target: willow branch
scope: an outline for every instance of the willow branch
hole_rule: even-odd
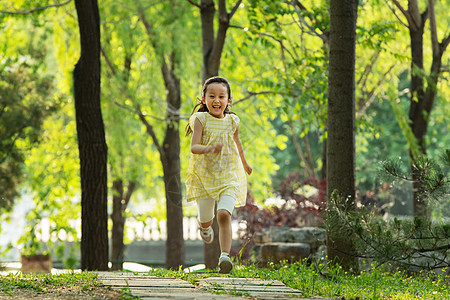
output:
[[[397,1],[393,0],[392,0],[394,3],[398,8],[405,16],[408,21],[409,24],[410,21],[410,17],[407,11],[405,11],[401,5]],[[409,28],[408,24],[407,24],[403,22],[397,14],[395,10],[389,4],[387,0],[385,0],[386,3],[389,8],[393,13],[400,23],[406,27]]]
[[[238,1],[234,6],[229,14],[229,20],[231,20],[231,19],[239,7],[242,1],[243,0],[238,0]]]
[[[296,12],[297,16],[301,22],[302,23],[307,27],[312,34],[320,38],[321,38],[327,45],[329,41],[327,36],[325,34],[321,34],[315,31],[315,29],[306,22],[306,21],[301,15],[299,11],[300,10],[307,11],[309,15],[310,16],[309,12],[303,4],[297,0],[293,0],[291,4],[295,9],[295,6],[297,6],[299,10],[296,9]],[[313,21],[311,17],[309,18],[312,22]]]
[[[272,91],[267,91],[255,92],[247,91],[248,95],[243,98],[240,99],[234,102],[234,106],[235,105],[248,99],[254,96],[268,94],[276,94],[276,92]]]
[[[139,118],[146,128],[147,133],[150,135],[156,148],[158,151],[162,160],[166,159],[165,158],[165,154],[164,150],[160,144],[158,139],[155,133],[152,125],[148,123],[147,118],[146,120],[145,116],[140,109],[139,105],[137,108],[137,109],[139,112],[138,117],[139,115]]]
[[[194,6],[197,6],[195,7],[200,8],[200,5],[197,3],[191,0],[187,0],[188,2]]]
[[[71,2],[73,0],[68,0],[68,1],[61,3],[50,5],[39,7],[27,10],[17,11],[8,11],[0,10],[0,13],[9,14],[20,15],[24,15],[33,13],[44,10],[50,8],[56,7],[60,7],[65,5]]]

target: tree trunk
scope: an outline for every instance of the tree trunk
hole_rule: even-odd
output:
[[[113,209],[111,217],[113,225],[111,235],[112,239],[112,243],[111,258],[112,266],[111,270],[123,270],[124,252],[125,248],[123,240],[124,238],[124,228],[126,219],[123,215],[127,207],[136,186],[136,182],[131,181],[128,186],[127,192],[125,195],[124,192],[123,179],[116,179],[113,183]]]
[[[122,200],[124,195],[123,182],[120,178],[113,181],[113,208],[111,217],[113,225],[112,226],[112,231],[111,235],[112,239],[112,243],[111,258],[112,266],[111,270],[114,271],[123,269],[124,247],[123,239],[124,233],[124,228],[125,220],[122,213]]]
[[[423,109],[424,97],[424,81],[423,74],[416,70],[423,70],[423,37],[425,21],[418,13],[415,18],[418,23],[417,26],[409,26],[410,39],[411,43],[411,55],[412,59],[411,64],[411,95],[409,115],[410,122],[410,126],[420,150],[424,155],[426,150],[424,137],[426,132],[427,124],[425,118]],[[413,166],[416,158],[414,153],[411,149],[410,154],[412,164],[411,169],[413,180],[413,198],[414,216],[424,216],[428,214],[427,204],[422,197],[424,193],[420,181],[420,175]]]
[[[102,271],[108,269],[107,192],[107,147],[105,139],[105,133],[100,104],[100,34],[98,4],[96,0],[75,0],[79,26],[81,50],[80,58],[75,67],[73,75],[74,79],[74,91],[77,129],[80,163],[82,220],[81,257],[81,270],[97,270]]]
[[[411,95],[409,117],[410,121],[410,126],[422,154],[426,154],[426,147],[425,140],[428,124],[428,117],[431,113],[434,103],[439,75],[441,71],[442,57],[449,43],[449,36],[443,39],[443,43],[439,43],[437,37],[437,27],[434,6],[434,0],[429,0],[427,9],[421,14],[420,14],[417,0],[409,0],[406,14],[408,22],[408,27],[410,35],[411,51]],[[424,198],[425,192],[421,183],[420,173],[413,166],[416,158],[414,152],[410,150],[410,154],[412,163],[411,168],[413,179],[414,216],[431,216],[426,202]],[[430,24],[432,51],[433,54],[431,68],[429,76],[429,81],[425,91],[424,78],[423,35],[426,22],[429,17]]]
[[[326,179],[327,177],[327,141],[326,138],[323,142],[322,149],[322,161],[321,176],[321,180]]]
[[[162,150],[164,153],[162,162],[163,166],[166,200],[167,231],[166,252],[166,268],[176,270],[185,263],[185,253],[183,228],[182,192],[180,174],[181,167],[180,160],[180,146],[179,117],[178,112],[181,102],[180,81],[170,69],[163,63],[162,71],[167,91],[168,120]],[[172,65],[177,64],[172,61]]]
[[[358,0],[330,0],[330,48],[328,90],[328,115],[327,126],[328,130],[327,149],[327,194],[329,202],[334,191],[338,192],[340,201],[345,202],[336,204],[344,206],[348,209],[354,209],[355,193],[355,47],[357,11]],[[334,230],[327,233],[327,253],[329,261],[337,262],[347,269],[357,268],[357,262],[354,245],[351,237],[339,235]]]

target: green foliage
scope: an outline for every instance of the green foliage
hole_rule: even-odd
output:
[[[357,211],[345,209],[345,205],[341,205],[339,198],[333,197],[328,204],[327,222],[334,235],[354,236],[358,251],[358,256],[376,261],[378,264],[396,267],[411,271],[424,269],[428,270],[441,269],[449,266],[450,262],[450,225],[447,221],[450,203],[448,196],[449,192],[449,183],[448,178],[450,167],[448,163],[449,149],[442,155],[443,159],[442,165],[431,159],[424,157],[419,157],[413,167],[417,169],[421,176],[420,181],[424,191],[421,197],[441,213],[434,220],[423,217],[408,218],[404,219],[391,218],[385,219],[364,207]],[[395,181],[413,180],[408,170],[400,159],[384,161],[381,165],[382,172],[386,173],[385,178],[390,178],[390,184],[395,184]]]
[[[389,99],[394,113],[397,119],[397,121],[401,129],[403,134],[408,142],[409,148],[414,157],[417,158],[421,153],[417,140],[414,135],[408,121],[406,113],[403,110],[400,104],[400,100],[397,96],[397,91],[393,91],[392,88],[389,92]]]
[[[25,154],[32,146],[39,142],[42,131],[42,125],[46,117],[56,111],[59,102],[54,98],[53,76],[41,74],[44,67],[40,59],[44,56],[44,52],[34,49],[31,55],[20,55],[16,57],[5,57],[0,54],[0,134],[1,138],[0,143],[0,207],[8,208],[12,206],[14,199],[18,194],[18,187],[22,179]]]
[[[449,195],[450,185],[449,177],[450,173],[450,150],[446,149],[440,156],[440,161],[435,160],[423,155],[419,155],[415,160],[411,166],[411,169],[405,166],[409,165],[400,158],[396,159],[389,159],[382,162],[381,167],[380,177],[383,178],[392,184],[401,181],[413,181],[411,171],[415,172],[418,176],[417,179],[421,185],[422,194],[419,195],[421,199],[427,202],[429,206],[434,207],[434,210],[443,213],[445,217],[450,217],[450,216],[447,210],[443,209],[445,207],[449,207],[450,203]]]
[[[71,113],[67,104],[60,108],[60,115],[54,115],[43,124],[43,134],[42,138],[45,142],[33,148],[25,161],[25,168],[26,180],[23,185],[23,190],[26,195],[32,197],[34,205],[30,209],[26,216],[27,224],[23,235],[18,242],[19,249],[33,255],[43,250],[51,251],[55,245],[52,240],[58,240],[62,237],[78,242],[77,229],[73,222],[79,218],[81,208],[78,197],[80,189],[79,174],[75,128],[75,120],[68,117]],[[47,243],[42,242],[41,238],[37,239],[37,234],[42,235],[42,229],[39,224],[45,217],[50,227],[50,239]],[[61,255],[59,259],[65,259]]]

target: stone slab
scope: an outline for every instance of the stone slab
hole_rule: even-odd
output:
[[[199,280],[199,287],[212,292],[227,292],[235,294],[242,294],[242,295],[259,299],[278,299],[297,298],[302,296],[302,291],[287,287],[280,281],[274,280],[265,280],[250,278],[236,278],[214,277],[204,278]]]
[[[201,279],[194,285],[186,281],[176,278],[165,278],[140,274],[130,275],[130,273],[110,272],[99,272],[99,278],[105,286],[109,286],[115,290],[122,291],[126,288],[134,296],[139,296],[140,299],[184,299],[215,300],[255,299],[266,300],[291,299],[298,299],[311,300],[313,299],[332,300],[318,297],[302,297],[302,291],[287,287],[280,281],[276,280],[264,280],[253,278],[211,277]]]

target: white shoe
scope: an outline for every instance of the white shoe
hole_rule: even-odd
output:
[[[209,228],[201,228],[199,229],[200,233],[200,235],[205,244],[210,244],[213,242],[214,238],[214,232],[211,226],[207,227]]]
[[[233,264],[231,260],[228,256],[224,255],[219,258],[219,264],[218,262],[219,268],[219,273],[226,274],[230,273],[233,267]]]

